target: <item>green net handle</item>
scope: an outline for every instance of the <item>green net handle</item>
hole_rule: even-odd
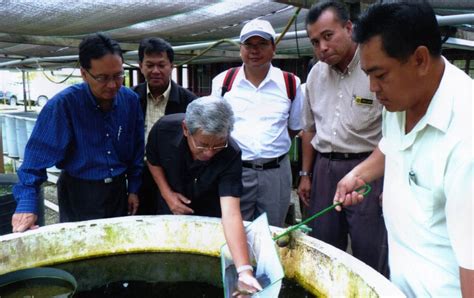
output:
[[[299,228],[309,222],[324,214],[338,206],[342,204],[341,202],[337,202],[330,206],[329,206],[315,214],[298,224],[290,227],[281,234],[274,237],[273,240],[275,241],[282,237]],[[370,185],[368,184],[364,184],[364,185],[354,190],[364,196],[366,196],[372,189]]]

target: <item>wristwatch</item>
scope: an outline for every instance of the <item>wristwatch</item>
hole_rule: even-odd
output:
[[[299,171],[299,175],[300,177],[305,176],[312,177],[312,173],[304,171]]]

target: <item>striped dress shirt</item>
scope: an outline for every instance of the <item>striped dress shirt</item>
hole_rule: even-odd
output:
[[[89,87],[85,82],[67,88],[52,98],[40,113],[33,131],[25,149],[25,159],[18,171],[19,182],[14,189],[14,195],[18,203],[16,213],[36,213],[39,187],[47,178],[46,169],[55,166],[74,177],[89,180],[101,180],[114,177],[123,174],[127,175],[129,193],[137,193],[140,186],[144,152],[144,121],[138,97],[135,93],[126,87],[122,87],[118,92],[114,100],[113,106],[110,111],[103,111],[99,106]]]

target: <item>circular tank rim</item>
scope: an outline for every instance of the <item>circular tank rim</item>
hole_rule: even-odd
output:
[[[172,252],[193,253],[219,257],[221,247],[225,242],[220,219],[195,216],[159,215],[157,216],[140,216],[122,217],[51,225],[22,233],[8,234],[0,237],[0,274],[27,268],[45,266],[63,262],[107,255],[146,252]],[[404,297],[403,293],[393,284],[375,270],[348,254],[328,244],[298,232],[296,233],[288,247],[279,249],[280,258],[285,271],[285,276],[294,279],[314,294],[325,296],[360,296],[364,297],[393,296]],[[272,233],[279,234],[283,229],[270,227]]]

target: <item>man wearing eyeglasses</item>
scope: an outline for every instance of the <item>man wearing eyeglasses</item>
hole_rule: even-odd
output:
[[[18,172],[19,182],[14,189],[14,195],[18,204],[12,219],[13,232],[20,232],[34,228],[37,217],[37,202],[40,185],[47,179],[46,169],[54,165],[62,170],[57,184],[60,221],[65,222],[113,217],[136,213],[138,206],[137,194],[140,184],[144,150],[144,129],[143,118],[138,97],[134,92],[122,86],[124,77],[122,52],[117,42],[102,34],[92,34],[83,39],[79,47],[79,60],[84,83],[72,86],[55,95],[42,110],[25,150],[25,159]]]
[[[284,72],[278,68],[273,66],[271,62],[275,54],[275,32],[271,24],[264,20],[256,19],[249,22],[242,28],[240,36],[240,53],[243,63],[231,81],[231,87],[226,82],[230,71],[225,71],[213,79],[212,86],[212,95],[221,97],[231,105],[236,118],[235,128],[232,135],[239,145],[242,151],[243,167],[243,183],[244,189],[241,201],[241,210],[243,218],[250,221],[258,217],[262,213],[266,211],[270,225],[283,226],[290,202],[292,182],[290,162],[287,154],[291,144],[290,132],[293,136],[302,128],[300,121],[303,96],[300,89],[300,80],[295,76],[289,75],[296,80],[289,84],[285,83],[286,78]],[[290,98],[288,90],[296,91],[294,98]]]
[[[218,201],[220,197],[225,196],[240,197],[242,189],[240,149],[234,140],[230,138],[230,132],[233,127],[233,116],[229,106],[223,101],[218,98],[200,98],[189,104],[186,113],[171,114],[163,116],[153,127],[150,133],[146,147],[146,155],[148,166],[159,188],[160,208],[162,214],[193,214],[198,215],[220,217],[222,200]]]
[[[222,217],[224,233],[239,274],[239,281],[252,292],[262,289],[253,276],[248,254],[246,237],[239,208],[239,199],[242,193],[242,169],[241,152],[238,145],[230,136],[234,123],[234,115],[229,104],[217,97],[202,97],[191,102],[184,113],[165,115],[156,122],[151,130],[146,147],[146,156],[149,169],[159,189],[160,203],[166,205],[169,214],[185,215],[190,214],[217,217]]]
[[[154,123],[165,115],[175,113],[184,113],[188,104],[197,97],[195,94],[180,86],[171,79],[171,75],[173,70],[174,52],[172,46],[167,42],[160,38],[145,38],[140,42],[138,54],[140,70],[147,81],[131,88],[139,95],[145,122],[145,142]],[[143,170],[143,179],[141,188],[139,193],[140,203],[138,214],[155,214],[160,210],[157,211],[156,186],[146,166]]]

